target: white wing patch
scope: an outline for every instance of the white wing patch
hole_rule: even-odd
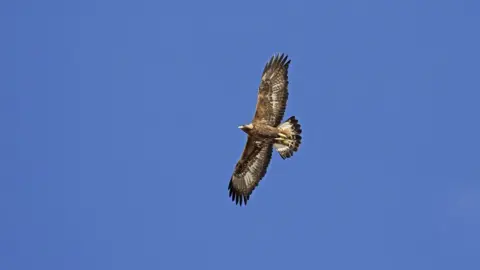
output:
[[[272,85],[272,89],[271,102],[273,110],[273,112],[277,112],[281,110],[282,102],[286,93],[284,91],[284,84],[283,82],[279,83],[277,82]],[[276,114],[272,115],[270,121],[273,122],[275,121],[275,115]]]
[[[265,165],[265,150],[268,148],[266,147],[260,151],[255,160],[252,164],[248,169],[247,175],[245,176],[249,176],[245,179],[247,186],[251,186],[254,182],[256,182],[261,173],[261,172]]]

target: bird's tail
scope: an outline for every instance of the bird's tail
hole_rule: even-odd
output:
[[[291,117],[277,127],[280,131],[279,136],[276,140],[274,144],[275,148],[283,159],[289,158],[293,156],[294,152],[298,151],[299,145],[300,147],[302,137],[301,136],[302,131],[301,126],[295,116],[291,116]]]

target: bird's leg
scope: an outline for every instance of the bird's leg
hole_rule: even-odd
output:
[[[281,144],[288,146],[291,142],[292,141],[286,138],[278,137],[274,139],[276,140],[274,141],[276,141]]]

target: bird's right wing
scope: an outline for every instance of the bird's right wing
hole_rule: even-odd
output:
[[[251,194],[256,187],[265,175],[272,156],[272,143],[265,143],[254,139],[249,136],[245,147],[241,157],[237,163],[228,187],[229,191],[229,195],[236,204],[240,203],[242,206],[242,202],[246,205]]]

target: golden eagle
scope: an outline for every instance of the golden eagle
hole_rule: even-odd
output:
[[[228,185],[229,195],[236,204],[242,205],[242,202],[246,205],[253,191],[265,175],[272,156],[272,150],[274,147],[283,159],[290,158],[298,149],[301,143],[301,127],[294,115],[281,124],[284,115],[288,98],[288,70],[290,62],[287,55],[283,54],[276,54],[267,62],[264,68],[258,92],[256,111],[252,123],[238,127],[248,134],[247,142],[239,161],[237,163],[232,176]]]

